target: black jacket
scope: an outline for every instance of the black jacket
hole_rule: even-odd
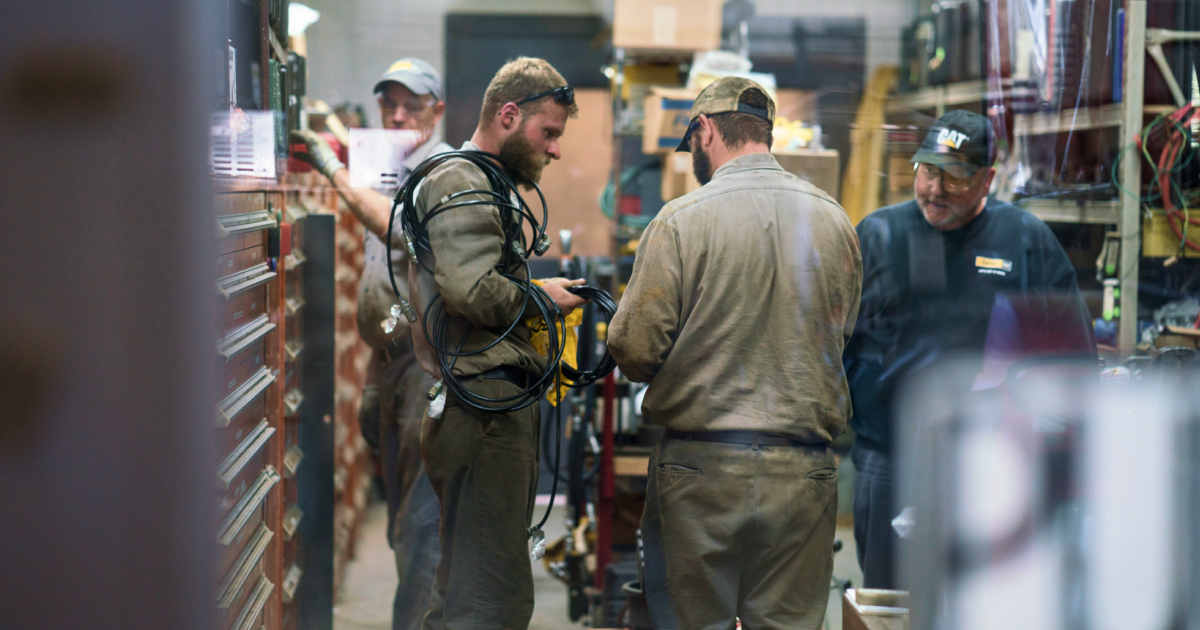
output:
[[[842,356],[853,403],[852,425],[859,446],[886,452],[893,450],[894,400],[903,381],[944,357],[981,356],[997,342],[987,343],[994,310],[1009,315],[1016,309],[1022,313],[1022,326],[1041,330],[1040,340],[1094,354],[1094,334],[1091,319],[1080,295],[1073,266],[1052,232],[1040,219],[1014,206],[989,200],[986,209],[969,224],[957,230],[943,232],[927,224],[915,200],[881,209],[864,218],[857,227],[863,258],[863,290],[857,327]],[[1040,338],[1025,331],[1026,340]]]

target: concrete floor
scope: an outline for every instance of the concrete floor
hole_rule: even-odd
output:
[[[390,630],[391,602],[397,582],[392,553],[385,542],[386,516],[385,505],[377,503],[369,507],[360,537],[357,558],[348,566],[342,591],[334,611],[334,630]],[[566,589],[560,582],[549,576],[539,562],[533,569],[536,607],[529,630],[553,630],[583,626],[570,623],[567,619]],[[835,557],[834,576],[851,579],[856,586],[861,584],[862,576],[857,565],[852,529],[843,527],[838,529],[836,536],[846,545]],[[828,629],[833,630],[841,628],[840,592],[831,592],[827,619]],[[555,540],[563,534],[561,509],[555,508],[546,526],[547,541]],[[544,507],[539,506],[537,513],[539,520]]]

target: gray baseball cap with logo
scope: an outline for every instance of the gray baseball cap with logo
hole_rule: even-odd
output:
[[[409,57],[400,59],[392,63],[375,86],[373,92],[379,94],[388,82],[396,82],[401,84],[417,95],[431,94],[438,101],[444,100],[440,73],[430,64],[424,60]]]

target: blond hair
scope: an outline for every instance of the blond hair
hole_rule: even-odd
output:
[[[484,96],[479,127],[483,129],[489,126],[505,104],[568,85],[562,75],[552,65],[543,59],[526,57],[519,57],[505,64],[491,80]],[[527,115],[541,107],[545,100],[540,100],[520,105],[522,113]],[[579,108],[573,102],[569,107],[569,116],[576,117]]]

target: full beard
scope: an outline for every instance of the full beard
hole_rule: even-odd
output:
[[[517,131],[510,135],[502,144],[498,155],[503,161],[508,171],[518,185],[530,188],[539,182],[543,170],[550,162],[550,158],[539,154],[537,150],[525,136],[523,123]]]
[[[696,178],[701,185],[705,185],[711,181],[713,175],[709,156],[703,149],[695,145],[699,143],[692,143],[691,151],[692,157],[693,172]]]

